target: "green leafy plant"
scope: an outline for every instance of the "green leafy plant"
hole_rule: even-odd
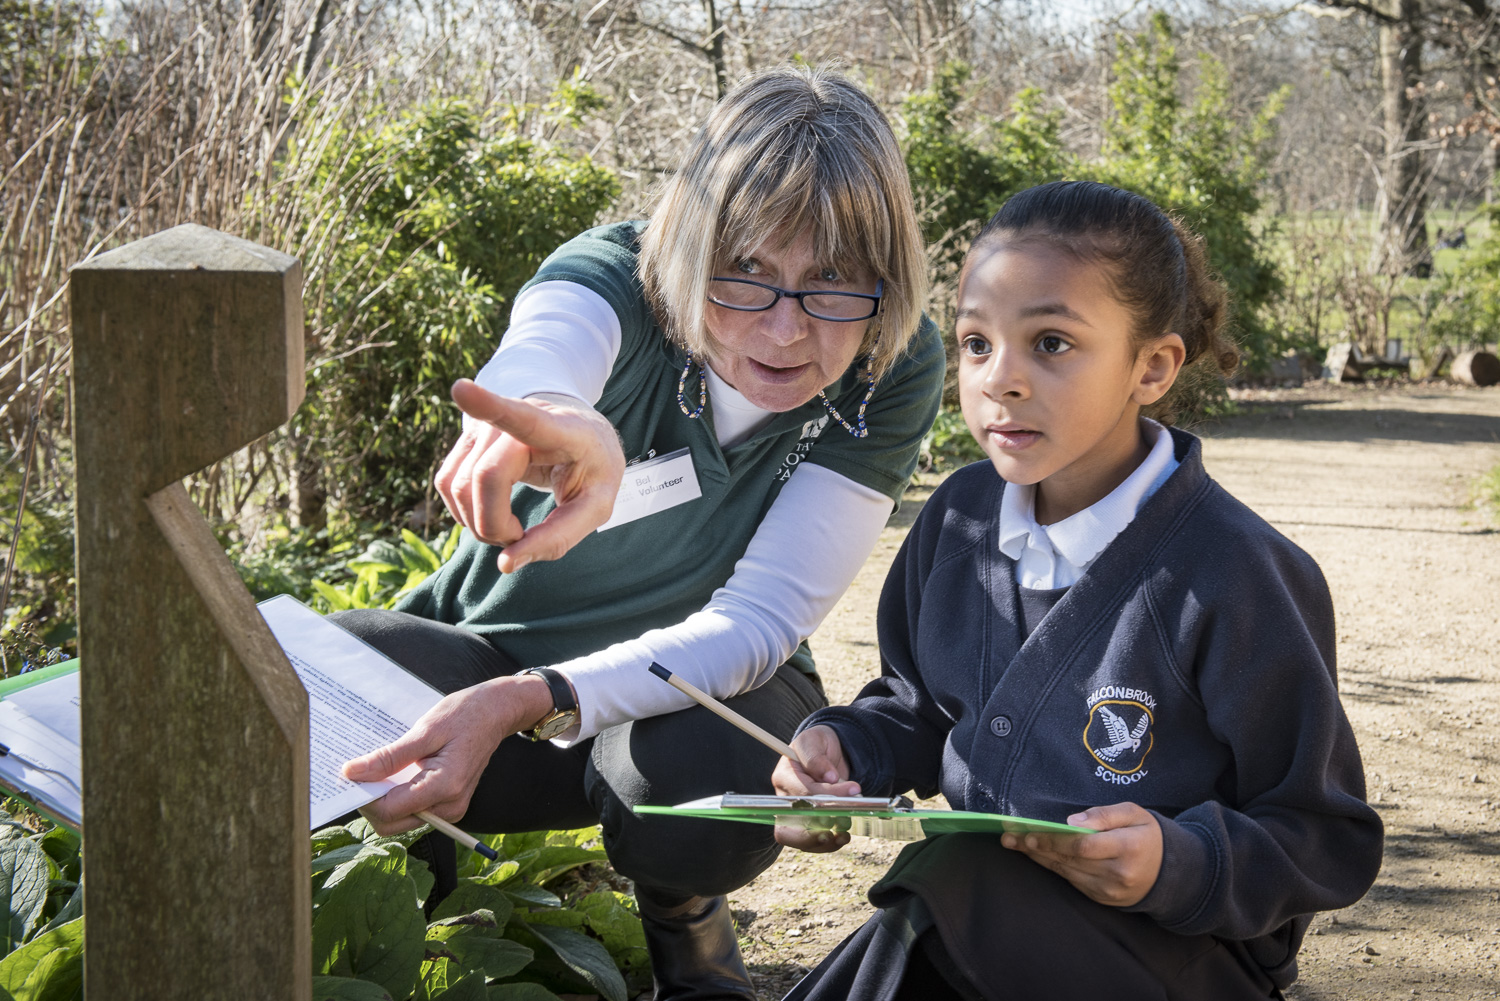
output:
[[[953,408],[943,408],[937,415],[933,425],[923,440],[920,453],[922,467],[928,471],[946,472],[986,458],[984,451],[971,434],[960,410]]]
[[[500,857],[492,862],[474,852],[462,853],[457,890],[426,913],[434,880],[426,864],[407,852],[423,830],[382,838],[361,818],[348,825],[328,827],[311,835],[313,998],[321,1001],[556,1001],[558,992],[596,994],[607,1001],[622,1001],[649,982],[649,962],[633,899],[616,887],[595,829],[492,836],[485,841]],[[6,955],[0,959],[0,997],[22,1001],[69,1001],[81,997],[84,920],[81,912],[81,840],[63,828],[34,829],[0,811],[0,898],[6,902]]]
[[[313,603],[325,611],[341,611],[359,608],[392,608],[397,600],[432,574],[456,551],[463,527],[455,525],[447,535],[438,552],[410,530],[402,530],[400,544],[384,540],[375,541],[359,556],[348,562],[347,567],[353,574],[352,580],[339,584],[331,584],[321,580],[312,580],[311,585],[319,600]]]
[[[10,674],[24,669],[27,664],[42,663],[76,651],[76,583],[74,579],[74,530],[71,494],[60,490],[38,491],[33,481],[22,520],[8,608],[0,610],[0,643],[5,644],[5,665]],[[0,537],[0,545],[8,547],[19,496],[19,463],[0,473],[0,508],[5,534]]]
[[[1076,159],[1066,151],[1059,134],[1061,113],[1047,110],[1041,90],[1027,87],[1014,98],[1006,117],[985,123],[972,131],[961,128],[956,116],[973,69],[965,63],[953,62],[941,67],[931,87],[905,100],[900,114],[905,125],[905,157],[916,200],[923,210],[924,236],[937,260],[941,278],[949,278],[957,269],[974,233],[1012,194],[1030,186],[1063,177],[1072,171]]]
[[[22,816],[38,821],[10,800],[0,812],[0,911],[4,938],[0,961],[0,997],[22,1001],[81,997],[83,935],[80,839],[65,828],[50,825],[39,831],[22,821]]]
[[[1460,350],[1467,348],[1482,348],[1493,339],[1500,328],[1500,205],[1492,205],[1487,208],[1489,223],[1486,235],[1462,256],[1452,273],[1440,273],[1433,282],[1443,297],[1429,324],[1429,344],[1446,343]]]

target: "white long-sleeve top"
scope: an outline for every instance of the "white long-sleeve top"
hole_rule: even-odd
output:
[[[579,725],[555,741],[565,746],[627,721],[687,708],[693,701],[670,686],[639,684],[651,661],[670,663],[675,674],[718,698],[727,698],[762,685],[813,631],[841,597],[868,556],[894,506],[890,497],[825,468],[805,462],[795,470],[767,511],[731,576],[702,609],[676,624],[553,666],[573,684],[579,700]],[[475,378],[483,388],[502,396],[568,395],[592,407],[600,399],[622,344],[620,321],[603,297],[576,282],[548,281],[525,290],[513,305],[510,327],[498,351]],[[718,443],[727,448],[750,436],[774,416],[747,400],[709,367],[706,372]]]

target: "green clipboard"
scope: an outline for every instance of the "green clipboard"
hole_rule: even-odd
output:
[[[704,818],[797,827],[902,841],[915,841],[931,835],[960,832],[1014,833],[1091,834],[1096,831],[1054,822],[1003,815],[966,811],[915,809],[907,798],[811,796],[793,797],[728,793],[673,806],[638,806],[633,809],[636,814]]]
[[[0,699],[4,697],[59,676],[78,671],[80,662],[77,657],[0,680]]]

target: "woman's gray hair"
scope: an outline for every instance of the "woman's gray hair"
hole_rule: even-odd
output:
[[[698,355],[712,357],[715,345],[705,323],[706,284],[717,269],[728,268],[771,240],[781,250],[810,231],[817,260],[848,274],[862,274],[885,281],[880,313],[867,327],[860,355],[869,355],[876,379],[890,370],[914,332],[928,293],[928,269],[905,164],[889,122],[867,95],[842,76],[819,70],[781,69],[756,75],[738,85],[717,105],[690,148],[684,167],[665,183],[642,239],[640,270],[646,294],[671,339]]]

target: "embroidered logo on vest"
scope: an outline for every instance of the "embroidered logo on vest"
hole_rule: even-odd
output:
[[[815,442],[829,423],[830,417],[824,416],[804,423],[798,443],[794,447],[785,457],[775,477],[778,482],[787,480],[797,465],[806,458],[812,449]]]
[[[1146,776],[1145,761],[1154,744],[1153,722],[1156,699],[1146,690],[1111,685],[1097,689],[1088,697],[1089,715],[1083,735],[1084,744],[1096,763],[1095,776],[1111,784],[1133,784]]]

